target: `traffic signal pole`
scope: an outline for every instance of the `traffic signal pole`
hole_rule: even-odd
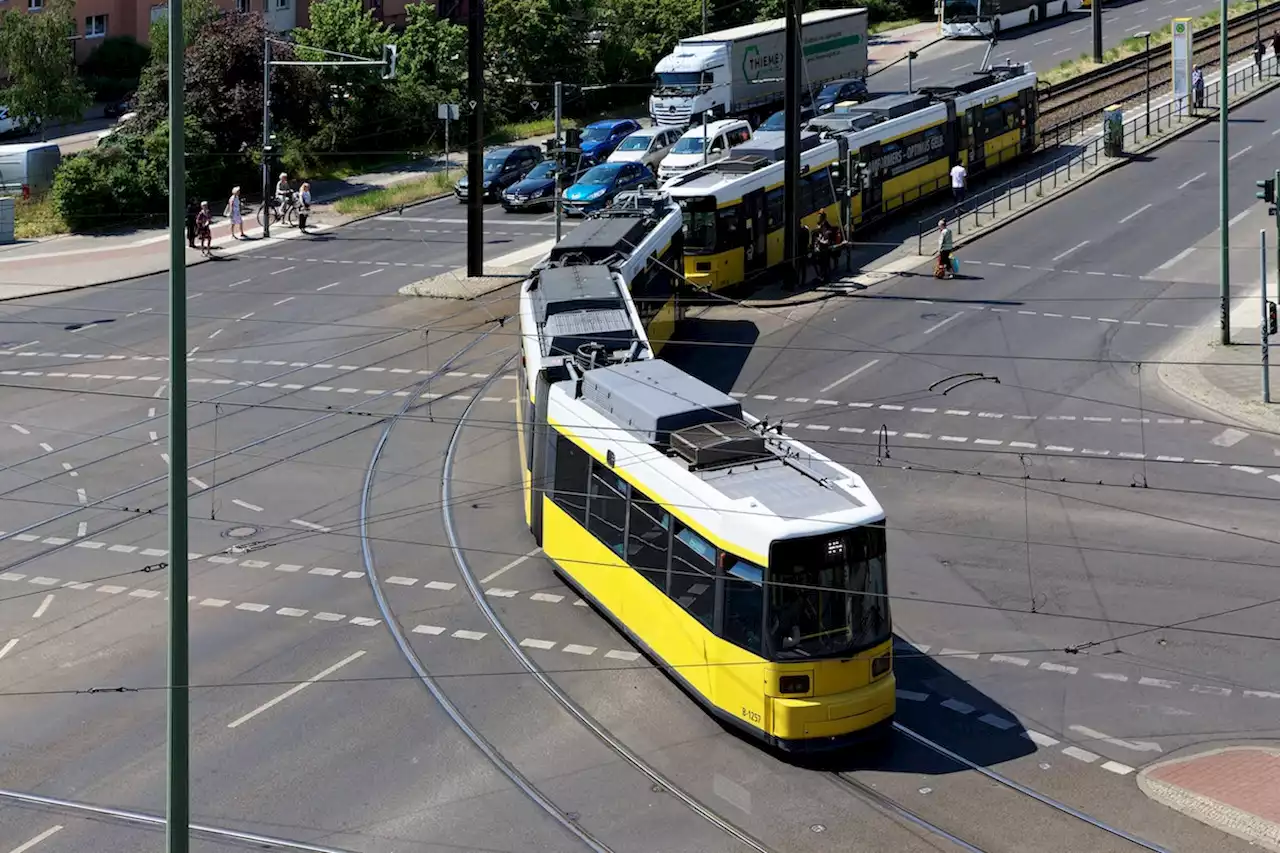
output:
[[[785,273],[788,287],[798,287],[803,285],[802,277],[805,263],[801,255],[806,248],[801,245],[799,228],[798,191],[800,176],[800,128],[802,65],[801,28],[802,0],[787,0],[786,7],[785,83],[784,122],[785,175],[783,200]]]
[[[1266,261],[1266,241],[1265,230],[1260,230],[1260,273],[1261,295],[1260,342],[1262,373],[1262,398],[1264,403],[1272,403],[1271,397],[1269,373],[1269,337],[1277,332],[1276,323],[1276,305],[1268,300]],[[1259,190],[1254,195],[1268,204],[1268,213],[1274,217],[1277,229],[1277,241],[1278,263],[1280,263],[1280,204],[1277,200],[1277,188],[1280,188],[1280,170],[1276,170],[1272,179],[1254,181]]]
[[[467,275],[474,278],[483,275],[483,225],[485,189],[483,185],[484,81],[484,35],[483,0],[470,0],[468,22],[468,92],[470,113],[468,149],[467,264]]]

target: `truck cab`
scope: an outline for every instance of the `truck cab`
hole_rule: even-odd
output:
[[[696,44],[692,45],[678,45],[674,51],[660,60],[655,68],[652,94],[649,105],[650,116],[656,125],[687,127],[704,113],[723,114],[729,103],[730,82],[728,75],[729,56],[727,47],[722,44]]]

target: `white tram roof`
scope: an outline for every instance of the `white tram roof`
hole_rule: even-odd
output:
[[[570,357],[585,343],[601,344],[607,350],[628,350],[638,342],[642,349],[649,349],[641,323],[626,288],[608,266],[601,264],[587,264],[542,269],[524,283],[521,296],[521,325],[526,337],[532,336],[537,342],[537,353],[544,358]]]
[[[722,546],[747,558],[766,559],[772,541],[828,533],[882,520],[884,511],[862,478],[788,436],[771,434],[766,438],[738,401],[662,360],[645,360],[586,370],[581,381],[581,396],[575,397],[577,383],[571,380],[554,385],[548,399],[548,416],[560,431],[571,434],[605,460],[612,451],[615,467],[652,498],[720,540]]]

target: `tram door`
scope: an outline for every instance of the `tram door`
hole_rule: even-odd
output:
[[[765,189],[761,188],[750,192],[744,195],[741,214],[743,222],[744,240],[744,278],[749,278],[767,268],[768,264],[768,221]]]
[[[967,143],[967,171],[971,174],[977,174],[984,170],[985,164],[985,150],[986,132],[984,120],[984,108],[979,105],[969,109],[966,114],[966,122],[968,126]]]
[[[1034,151],[1037,145],[1036,134],[1036,111],[1037,105],[1034,91],[1029,89],[1019,92],[1018,99],[1021,128],[1021,135],[1020,140],[1022,153],[1028,153]]]
[[[883,184],[888,174],[882,175],[878,171],[882,166],[883,145],[878,142],[871,142],[862,146],[859,154],[861,162],[866,165],[863,177],[861,216],[861,221],[873,221],[882,214]]]

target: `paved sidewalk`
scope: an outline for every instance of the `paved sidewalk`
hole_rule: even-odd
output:
[[[1160,762],[1144,769],[1138,778],[1139,787],[1151,798],[1182,813],[1243,839],[1260,848],[1280,853],[1280,750],[1264,747],[1248,746],[1217,749],[1189,757]]]
[[[868,37],[868,56],[871,72],[905,57],[909,51],[918,50],[925,45],[939,38],[938,25],[937,21],[927,21],[921,23],[885,31]]]

